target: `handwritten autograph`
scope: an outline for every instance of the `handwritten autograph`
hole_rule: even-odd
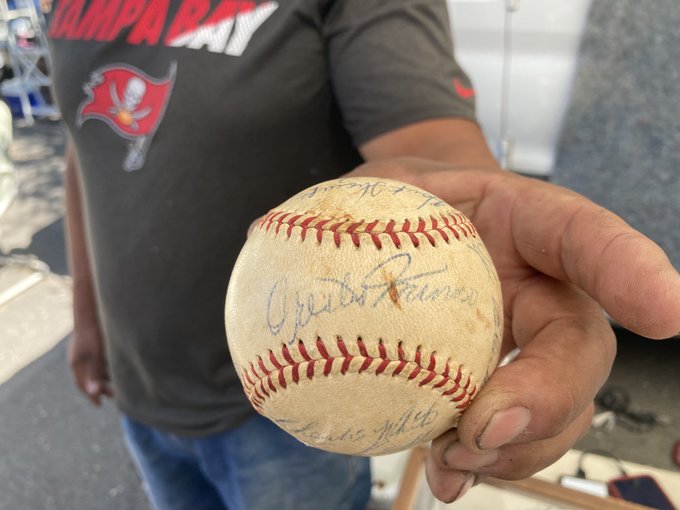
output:
[[[413,406],[409,408],[399,417],[395,420],[386,420],[378,427],[373,430],[375,439],[371,444],[358,454],[369,454],[372,452],[381,450],[387,445],[398,439],[403,435],[416,433],[416,436],[409,442],[408,446],[412,446],[421,442],[430,435],[433,425],[436,421],[438,415],[438,411],[434,410],[434,404],[430,408],[423,410],[418,410]]]
[[[319,285],[315,285],[315,290],[292,290],[288,278],[282,278],[272,285],[267,296],[266,311],[266,323],[271,334],[277,336],[284,331],[290,331],[287,340],[290,346],[297,340],[299,329],[307,325],[316,317],[333,314],[340,310],[353,306],[364,308],[376,308],[384,302],[400,308],[407,303],[430,303],[446,301],[457,301],[474,307],[479,297],[478,289],[448,283],[440,276],[448,270],[448,266],[444,265],[434,270],[417,273],[412,272],[412,256],[408,253],[401,253],[390,257],[375,266],[363,276],[347,272],[340,278],[316,278]]]
[[[339,179],[331,184],[324,184],[315,186],[298,194],[296,198],[303,199],[308,199],[312,198],[318,194],[325,193],[339,189],[346,189],[358,191],[357,197],[360,199],[368,199],[376,197],[384,193],[395,195],[402,193],[408,193],[415,194],[421,197],[423,201],[416,209],[421,209],[427,205],[431,205],[436,207],[447,206],[448,204],[431,193],[395,182],[377,181],[366,182],[349,179]]]
[[[301,422],[296,420],[284,418],[273,418],[273,420],[293,435],[304,440],[310,441],[318,445],[346,442],[355,443],[366,443],[370,441],[367,446],[354,454],[368,455],[374,452],[383,450],[393,442],[404,448],[419,444],[431,435],[433,427],[436,423],[439,413],[433,405],[425,409],[418,409],[414,406],[409,407],[394,419],[386,419],[376,427],[368,430],[360,427],[350,426],[334,431],[327,426],[317,420]],[[411,436],[407,445],[403,447],[401,437],[406,435]]]
[[[354,442],[363,441],[366,436],[366,431],[362,428],[350,426],[342,429],[334,433],[328,430],[327,427],[317,421],[312,421],[303,423],[296,420],[274,417],[272,420],[293,435],[304,440],[312,441],[317,444],[331,444],[341,442]]]

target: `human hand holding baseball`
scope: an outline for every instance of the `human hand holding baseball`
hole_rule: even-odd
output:
[[[505,322],[502,356],[518,346],[522,351],[513,363],[497,369],[462,417],[457,428],[434,440],[426,467],[428,481],[435,496],[444,501],[458,499],[474,482],[487,475],[508,479],[526,478],[560,458],[589,428],[595,394],[607,379],[616,351],[616,341],[602,308],[623,326],[645,337],[667,338],[680,331],[680,276],[661,249],[612,213],[569,190],[506,172],[475,170],[452,170],[448,165],[407,158],[365,164],[349,175],[386,177],[407,181],[439,196],[467,215],[474,222],[492,257],[502,282]]]
[[[93,322],[85,325],[80,323],[74,328],[68,348],[68,359],[76,386],[93,405],[99,407],[104,398],[113,398],[113,390],[111,384],[105,352],[103,336],[99,324]]]

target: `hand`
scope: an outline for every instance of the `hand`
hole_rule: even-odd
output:
[[[451,170],[451,166],[414,159],[402,159],[364,164],[351,174],[389,177],[407,181],[436,194],[470,217],[492,256],[502,282],[505,322],[502,356],[518,346],[522,350],[514,362],[496,370],[454,429],[434,440],[425,470],[434,496],[447,502],[458,498],[484,475],[516,480],[527,477],[556,461],[590,428],[594,396],[607,379],[616,352],[616,341],[602,307],[621,325],[643,336],[662,339],[680,332],[680,278],[661,249],[614,214],[569,190],[507,172],[467,169]]]
[[[95,406],[100,406],[103,397],[113,398],[113,393],[110,383],[102,335],[98,326],[88,327],[79,327],[74,330],[69,345],[68,356],[69,362],[77,387]]]

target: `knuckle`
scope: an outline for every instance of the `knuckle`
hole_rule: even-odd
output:
[[[450,429],[432,441],[427,457],[439,467],[446,468],[444,461],[444,455],[446,451],[454,442],[458,440],[457,429]]]
[[[605,325],[602,332],[598,337],[603,355],[603,360],[607,362],[607,367],[611,367],[616,356],[617,350],[617,343],[616,336],[608,321],[603,318]]]
[[[440,469],[428,458],[426,462],[425,471],[426,479],[432,493],[437,499],[445,503],[449,503],[455,500],[468,474],[458,471]]]
[[[512,444],[501,448],[499,460],[487,469],[481,470],[486,474],[509,480],[517,480],[527,478],[551,465],[566,453],[573,444],[588,430],[594,407],[591,403],[565,431],[558,435],[549,439],[539,440],[523,444]]]
[[[553,437],[557,435],[567,428],[582,411],[579,396],[576,394],[577,390],[575,386],[567,383],[568,384],[557,384],[552,392],[549,404],[549,413],[546,418],[546,428],[543,434],[546,437]]]
[[[544,448],[537,443],[515,446],[505,447],[501,450],[501,457],[498,462],[487,471],[484,474],[507,480],[520,480],[525,479],[540,471],[553,463],[566,452],[566,449],[557,453],[551,450]]]
[[[524,361],[522,368],[522,375],[518,372],[512,374],[518,396],[518,400],[531,410],[532,416],[532,421],[527,432],[527,439],[538,440],[556,436],[572,423],[591,399],[582,399],[582,385],[575,381],[573,374],[565,373],[563,369],[555,364],[555,359],[542,357]]]

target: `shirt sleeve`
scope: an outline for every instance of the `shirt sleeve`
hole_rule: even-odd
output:
[[[327,12],[323,24],[333,88],[343,115],[345,126],[358,146],[385,132],[416,122],[433,118],[454,117],[475,120],[474,91],[468,78],[453,58],[453,46],[447,8],[445,0],[335,0]]]

